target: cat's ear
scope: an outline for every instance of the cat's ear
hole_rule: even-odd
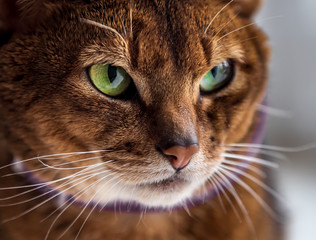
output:
[[[88,4],[92,1],[88,0],[0,0],[0,46],[5,43],[8,39],[14,32],[25,31],[35,28],[37,24],[44,23],[52,14],[56,9],[61,8],[62,5],[72,5],[76,6]]]
[[[0,46],[6,42],[10,37],[13,34],[18,31],[23,31],[29,28],[33,28],[35,24],[39,22],[49,15],[50,8],[49,4],[55,4],[53,0],[42,0],[44,1],[38,0],[0,0]]]
[[[250,18],[257,12],[261,5],[263,1],[264,0],[224,0],[228,3],[233,6],[236,10],[236,11],[240,13],[240,15],[246,18]]]

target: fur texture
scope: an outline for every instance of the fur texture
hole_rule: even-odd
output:
[[[23,159],[52,154],[104,150],[99,152],[48,159],[26,161],[23,166],[33,171],[33,175],[45,182],[50,182],[53,187],[73,195],[85,189],[84,194],[78,196],[79,201],[89,202],[93,195],[93,201],[104,203],[117,200],[136,201],[148,206],[168,208],[182,203],[196,193],[203,193],[210,184],[208,180],[223,161],[224,144],[249,141],[256,119],[256,110],[264,95],[266,84],[269,53],[264,34],[255,26],[251,24],[251,17],[261,1],[238,1],[232,2],[215,0],[203,1],[39,1],[18,1],[19,17],[13,26],[6,26],[6,35],[12,35],[0,49],[0,103],[2,151],[1,165],[9,164],[13,155]],[[49,231],[48,239],[57,239],[67,230],[62,239],[75,239],[79,231],[79,239],[253,239],[255,234],[258,239],[281,239],[281,235],[275,222],[249,193],[240,187],[235,187],[249,214],[255,233],[243,214],[241,223],[226,198],[222,200],[227,212],[223,212],[218,201],[214,199],[202,205],[190,208],[191,217],[183,210],[150,214],[91,211],[89,207],[80,215],[82,207],[73,205],[54,223],[61,210],[56,211],[52,217],[40,224],[41,220],[56,209],[55,201],[51,201],[18,218],[3,225],[4,239],[43,239]],[[124,68],[133,79],[134,95],[128,99],[114,99],[101,94],[90,83],[87,76],[87,67],[99,63],[110,63]],[[157,144],[186,141],[193,136],[198,139],[200,151],[193,156],[188,166],[176,173],[166,158],[157,148]],[[209,70],[227,59],[233,59],[236,68],[234,80],[227,87],[208,95],[200,95],[199,81]],[[28,201],[41,193],[33,191],[8,200],[4,203],[26,202],[1,209],[1,218],[6,219],[20,214],[45,201],[45,196]],[[62,182],[51,182],[75,174],[89,165],[104,163],[97,168],[99,174],[80,182],[80,176],[72,176],[72,188]],[[28,184],[24,178],[14,175],[1,182],[2,188]],[[269,206],[274,204],[262,188],[247,179],[243,179]],[[5,198],[22,193],[25,189],[1,191],[1,197]],[[108,29],[87,23],[85,19],[105,25]],[[10,168],[2,168],[2,175],[10,174]],[[69,230],[66,229],[78,215],[77,220]],[[228,193],[235,206],[238,200]],[[52,168],[47,166],[62,166],[67,169]]]

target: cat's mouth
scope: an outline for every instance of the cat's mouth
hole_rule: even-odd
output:
[[[180,189],[188,185],[189,183],[189,181],[179,177],[176,175],[173,176],[160,181],[152,183],[149,183],[141,184],[140,187],[148,187],[164,192],[173,191],[177,189]]]

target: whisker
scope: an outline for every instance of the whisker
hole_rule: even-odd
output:
[[[262,177],[266,177],[266,174],[260,169],[247,163],[238,162],[225,159],[225,160],[222,161],[222,163],[236,166],[246,168],[255,173],[261,176]]]
[[[113,28],[100,23],[96,22],[95,21],[83,18],[80,18],[81,22],[96,26],[97,27],[98,27],[111,31],[117,35],[123,42],[125,46],[126,47],[127,47],[127,43],[123,37],[118,31]]]
[[[3,223],[3,224],[17,219],[29,213],[34,210],[43,205],[54,198],[62,194],[65,191],[60,191],[62,192],[59,192],[53,196],[40,203],[29,209],[23,212],[22,213],[15,216],[7,219],[1,222]],[[74,187],[75,185],[71,187],[64,190],[66,191]],[[86,179],[81,182],[83,182],[89,179]]]
[[[48,185],[65,180],[73,177],[74,176],[80,176],[85,170],[89,170],[91,167],[93,168],[97,166],[101,165],[101,163],[97,163],[97,164],[87,167],[87,169],[84,169],[73,174],[56,180],[50,181],[43,183],[39,183],[26,185],[10,187],[6,187],[0,188],[0,190],[10,190],[26,188],[41,186],[43,185],[43,184],[47,186]],[[26,173],[28,173],[27,171]],[[80,175],[77,175],[78,174]]]
[[[79,166],[81,167],[63,168],[56,168],[59,166],[63,166],[75,163],[91,160],[98,159],[102,158],[99,156],[94,156],[96,157],[91,157],[78,160],[74,161],[71,161],[64,163],[53,165],[49,165],[45,163],[40,159],[37,159],[41,164],[45,166],[46,167],[34,169],[30,169],[23,171],[16,172],[8,174],[1,176],[3,178],[13,176],[26,174],[33,173],[41,171],[44,171],[48,169],[63,170],[71,170],[84,168],[89,166],[91,165]],[[114,161],[112,160],[108,160],[110,161],[103,162],[101,163],[109,163]]]
[[[286,160],[286,156],[284,154],[277,152],[272,152],[271,150],[259,149],[254,149],[247,147],[226,147],[225,150],[229,152],[235,152],[246,151],[252,153],[258,153],[275,158],[283,160]]]
[[[77,240],[82,230],[88,219],[91,215],[92,213],[99,204],[100,204],[101,200],[100,200],[96,203],[95,204],[87,216],[81,226],[76,236],[75,240]],[[120,180],[118,181],[113,185],[112,186],[110,189],[110,190],[114,187],[123,180]],[[100,190],[104,188],[105,184],[101,187],[101,189]],[[93,195],[92,199],[94,197]],[[106,205],[108,202],[105,204]]]
[[[186,203],[187,202],[183,202],[182,204],[181,202],[181,206],[185,211],[188,215],[189,217],[193,218],[193,216],[191,212]],[[170,213],[171,215],[171,212]]]
[[[29,158],[24,160],[20,160],[16,162],[11,163],[0,167],[0,170],[5,169],[3,168],[11,167],[18,164],[34,160],[38,160],[39,158],[43,159],[43,158],[51,160],[55,160],[56,158],[53,157],[64,158],[66,158],[75,156],[79,155],[97,153],[107,152],[111,152],[114,150],[91,150],[93,151],[79,152],[62,153],[46,155]]]
[[[47,240],[52,229],[54,225],[62,214],[77,200],[75,199],[81,196],[85,193],[86,193],[88,189],[96,184],[100,181],[104,179],[102,178],[97,181],[90,184],[82,190],[74,195],[74,196],[67,200],[67,201],[57,208],[45,218],[40,222],[42,222],[49,218],[51,216],[56,212],[60,210],[67,202],[71,201],[68,205],[67,207],[66,207],[59,213],[50,226],[45,236],[44,240]]]
[[[231,0],[230,2],[225,5],[225,6],[220,9],[210,22],[207,26],[204,32],[204,34],[206,34],[208,30],[214,21],[221,12],[235,0]]]
[[[296,153],[314,149],[316,149],[316,142],[313,142],[305,145],[294,147],[286,147],[271,145],[258,144],[246,143],[238,143],[228,144],[224,144],[224,146],[237,147],[256,148],[274,151],[285,152],[292,153]]]
[[[245,206],[240,198],[237,193],[234,187],[230,182],[225,174],[225,173],[222,172],[222,169],[218,168],[218,170],[216,173],[220,179],[224,182],[224,185],[228,191],[232,194],[238,204],[239,207],[243,214],[250,229],[250,230],[255,238],[256,240],[256,231],[254,227],[253,223]]]
[[[14,206],[29,202],[37,199],[54,192],[57,190],[53,188],[48,191],[30,199],[25,200],[20,202],[8,204],[2,205],[0,205],[0,207],[3,207]],[[59,188],[72,184],[77,181],[83,179],[87,178],[88,177],[93,177],[99,174],[99,173],[96,174],[88,176],[84,176],[80,178],[71,180],[68,180],[68,181],[64,183],[57,187]],[[83,182],[79,182],[78,184],[72,186],[77,186],[79,184]],[[66,191],[70,189],[68,187],[65,191]],[[41,187],[46,187],[44,186],[43,186]]]
[[[226,34],[225,34],[216,41],[218,41],[222,40],[224,38],[234,33],[243,29],[251,26],[257,24],[255,23],[252,23],[245,25],[234,30]]]
[[[288,111],[283,110],[275,108],[261,104],[258,104],[257,109],[257,110],[268,114],[269,115],[278,117],[283,118],[291,118],[292,116],[292,114]]]
[[[123,21],[122,20],[121,16],[119,16],[119,19],[121,24],[123,28],[125,37],[127,37],[127,31]]]
[[[219,41],[228,36],[234,33],[243,29],[251,26],[254,25],[258,24],[259,21],[261,22],[264,21],[271,20],[276,18],[280,18],[282,16],[275,16],[273,17],[265,18],[257,21],[243,26],[231,31],[231,32],[228,33],[219,38],[217,41]]]
[[[250,37],[243,40],[239,41],[239,44],[244,42],[258,38],[258,36],[253,36],[255,37]]]
[[[227,211],[223,203],[223,202],[220,192],[217,181],[216,180],[214,177],[214,175],[212,175],[212,176],[208,178],[208,182],[212,183],[210,184],[213,185],[217,196],[218,196],[219,201],[224,213],[225,213],[226,215]]]
[[[231,22],[239,15],[240,11],[239,11],[235,14],[234,15],[231,19],[230,17],[230,19],[227,23],[220,28],[214,36],[213,38],[216,38],[217,35],[220,34],[223,29]]]
[[[60,240],[67,232],[75,223],[80,217],[92,201],[97,194],[99,192],[95,192],[95,193],[85,205],[84,207],[78,215],[74,220],[67,228],[57,239],[58,240]],[[101,188],[102,190],[106,185],[107,183],[114,180],[114,179],[115,178],[111,179],[103,184]],[[118,183],[120,182],[117,182],[117,183],[113,185],[113,186],[117,184]],[[105,176],[104,178],[100,178],[103,180],[104,180]],[[46,238],[45,240],[47,240]]]
[[[64,178],[60,179],[58,179],[53,181],[41,183],[37,184],[37,187],[23,192],[9,197],[3,198],[0,199],[0,201],[2,201],[12,199],[26,194],[31,192],[39,190],[39,189],[47,187],[53,183],[55,183],[59,182],[63,180],[67,180]],[[78,172],[67,177],[68,179],[65,183],[69,182],[71,180],[68,178],[71,178],[88,174],[91,174],[97,171],[99,171],[99,169],[93,169],[89,171],[83,171],[87,169],[85,169],[83,170]],[[96,165],[95,167],[97,167]],[[33,184],[32,186],[34,186]]]
[[[235,172],[251,180],[260,186],[276,198],[281,201],[284,202],[284,200],[280,195],[280,194],[275,191],[275,190],[268,186],[258,179],[249,174],[238,169],[232,168],[228,166],[222,165],[221,166],[221,167],[227,170]]]
[[[247,184],[243,181],[237,177],[229,171],[221,167],[219,167],[220,171],[224,173],[231,179],[235,182],[242,187],[255,198],[258,202],[265,210],[269,215],[275,219],[277,219],[277,215],[275,213],[261,197]]]
[[[223,153],[222,156],[226,158],[238,159],[241,160],[257,163],[267,167],[276,168],[280,167],[279,166],[277,163],[271,162],[268,161],[263,159],[250,156],[237,154],[225,153]]]
[[[57,166],[62,166],[74,163],[96,159],[101,158],[99,157],[93,157],[85,159],[84,159],[73,162],[65,163],[54,165],[49,165],[45,163],[41,160],[39,159],[38,161],[43,165],[47,167],[43,169],[45,169],[50,168],[48,169],[61,170],[72,170],[85,168],[91,166],[91,165],[92,164],[83,166],[68,168],[69,167],[64,168],[60,168]],[[110,161],[99,163],[97,163],[103,165],[105,163],[109,163],[114,161],[112,160],[108,160]]]
[[[29,213],[39,207],[43,205],[49,201],[60,195],[68,190],[85,181],[89,179],[102,173],[101,171],[99,174],[95,174],[91,176],[88,176],[88,178],[66,189],[60,192],[38,204],[31,208],[18,215],[5,220],[1,223],[6,223],[12,221]]]
[[[95,182],[92,183],[88,185],[88,186],[81,190],[77,193],[67,200],[62,204],[46,217],[40,221],[43,222],[51,216],[62,208],[69,202],[71,201],[71,203],[69,203],[67,207],[64,208],[60,214],[60,215],[68,209],[76,200],[76,198],[78,199],[80,197],[90,188],[98,183],[105,178],[109,176],[113,175],[113,173],[103,177]],[[119,178],[122,175],[118,175]],[[59,218],[59,216],[56,217]]]
[[[220,190],[224,195],[230,206],[232,207],[233,211],[239,222],[242,222],[241,217],[232,201],[227,194],[225,190],[222,186],[220,179],[219,180],[216,174],[214,174],[214,179],[218,182],[218,186]],[[228,189],[227,187],[226,189]]]

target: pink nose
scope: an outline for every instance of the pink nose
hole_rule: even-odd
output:
[[[188,146],[184,146],[176,145],[171,147],[165,150],[162,150],[162,151],[168,158],[170,162],[174,169],[179,170],[177,169],[181,169],[188,165],[189,162],[192,156],[199,151],[199,147],[197,144],[193,144]]]

